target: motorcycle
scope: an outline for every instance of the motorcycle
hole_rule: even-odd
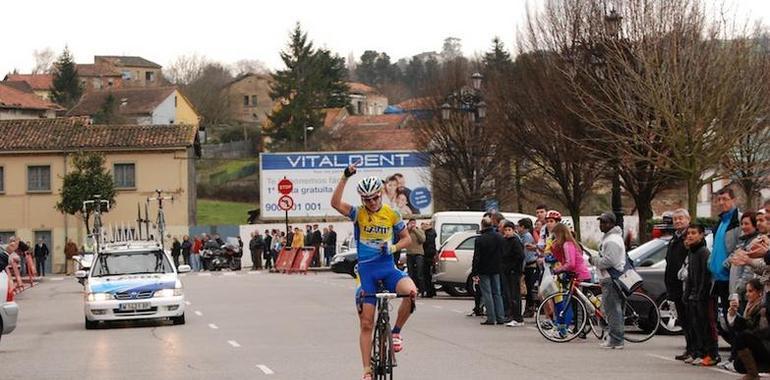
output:
[[[70,259],[74,261],[74,271],[83,270],[87,272],[90,270],[95,254],[88,252],[79,255],[75,255]],[[85,287],[85,282],[86,278],[77,278],[78,282]]]
[[[219,271],[223,269],[228,269],[232,271],[241,270],[241,260],[242,254],[236,246],[227,243],[219,247],[211,246],[204,247],[204,248],[201,252],[201,259],[204,270],[215,271]]]

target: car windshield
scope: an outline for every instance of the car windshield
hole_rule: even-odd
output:
[[[159,251],[148,251],[120,253],[100,254],[94,264],[92,276],[97,277],[115,275],[140,274],[167,273],[174,273],[172,265],[163,253]]]
[[[644,262],[652,261],[653,264],[665,258],[666,249],[669,241],[669,239],[654,239],[649,241],[630,251],[629,256],[633,262],[634,266],[638,266]]]

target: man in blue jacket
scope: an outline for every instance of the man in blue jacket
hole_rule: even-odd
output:
[[[714,231],[713,248],[708,261],[708,266],[713,282],[711,293],[712,308],[718,320],[726,319],[729,304],[729,267],[726,262],[730,254],[736,247],[741,234],[740,223],[740,212],[736,206],[736,197],[733,189],[725,187],[717,192],[717,204],[720,209],[719,222]],[[721,313],[716,313],[721,307]],[[721,331],[721,324],[717,323]],[[720,334],[725,338],[727,334]]]

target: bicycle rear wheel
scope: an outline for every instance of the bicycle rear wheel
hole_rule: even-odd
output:
[[[393,367],[395,366],[393,346],[389,318],[386,312],[380,311],[376,322],[373,341],[371,365],[372,367],[373,379],[378,380],[393,380]]]
[[[556,293],[546,298],[538,307],[536,317],[536,322],[537,328],[541,335],[550,341],[559,343],[568,342],[576,338],[583,330],[585,326],[587,318],[587,313],[584,304],[576,297],[565,292],[563,293]],[[553,316],[546,316],[546,308],[552,307],[547,305],[553,305]]]
[[[600,340],[604,339],[606,327],[607,326],[606,322],[603,317],[598,316],[599,311],[598,311],[588,317],[589,324],[593,334],[596,338]]]
[[[656,333],[660,325],[660,316],[658,308],[655,302],[647,295],[639,292],[635,292],[626,299],[625,303],[624,320],[625,328],[624,339],[630,342],[637,343],[644,342],[652,338]]]

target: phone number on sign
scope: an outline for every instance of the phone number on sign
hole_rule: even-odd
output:
[[[321,203],[297,203],[288,211],[321,211]],[[278,211],[285,211],[279,207],[277,203],[268,203],[264,205],[265,210],[273,212]]]

